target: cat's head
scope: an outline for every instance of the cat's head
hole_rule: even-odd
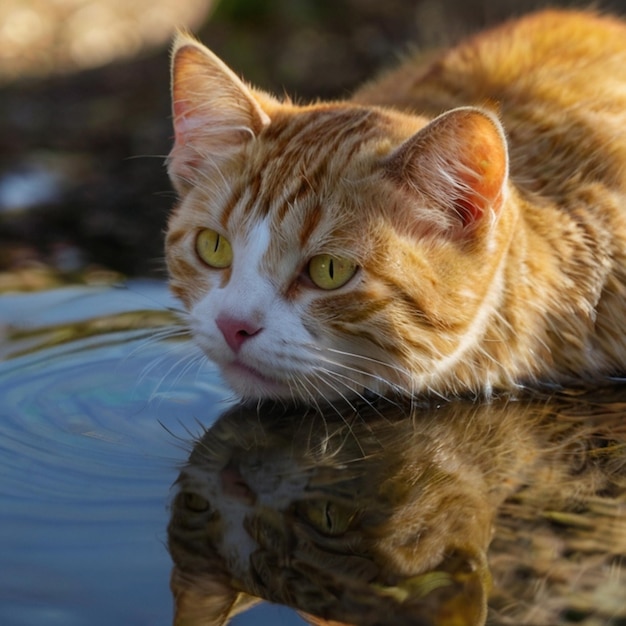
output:
[[[368,390],[384,393],[394,389],[409,393],[439,388],[453,366],[471,351],[487,324],[495,302],[504,252],[511,235],[512,218],[502,209],[507,197],[507,150],[502,128],[493,113],[473,108],[456,109],[432,121],[394,111],[343,102],[297,106],[248,87],[212,53],[189,37],[179,36],[173,52],[172,89],[175,140],[167,168],[180,198],[167,227],[167,260],[173,292],[183,301],[197,343],[219,366],[228,384],[245,398],[288,397],[307,400],[351,395]]]
[[[473,405],[469,402],[408,413],[389,403],[343,411],[277,407],[273,410],[241,406],[231,410],[198,440],[179,478],[168,531],[170,551],[175,565],[171,579],[178,625],[221,624],[259,598],[284,604],[319,618],[369,626],[385,624],[478,626],[484,622],[490,583],[486,556],[496,507],[521,477],[530,457],[521,443],[529,418],[522,403]]]

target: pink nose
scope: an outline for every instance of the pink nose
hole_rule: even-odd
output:
[[[262,329],[261,327],[248,321],[230,317],[231,316],[221,316],[216,319],[216,324],[222,333],[226,342],[234,352],[238,352],[244,342],[251,337],[258,334]]]

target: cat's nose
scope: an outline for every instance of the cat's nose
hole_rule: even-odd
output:
[[[223,335],[225,340],[229,346],[235,353],[238,352],[244,342],[248,339],[258,334],[263,329],[258,325],[247,320],[235,318],[228,316],[221,316],[216,319],[216,324]]]

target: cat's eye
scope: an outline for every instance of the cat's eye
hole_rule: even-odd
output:
[[[201,260],[209,266],[218,269],[228,268],[232,264],[233,256],[232,249],[229,241],[213,229],[203,229],[198,234],[196,240],[196,252]]]
[[[209,502],[202,496],[198,494],[191,492],[184,492],[182,496],[185,507],[190,510],[194,512],[201,513],[209,510]]]
[[[298,503],[297,510],[300,516],[312,525],[315,529],[324,534],[331,536],[337,536],[343,534],[348,530],[356,512],[335,502],[327,500],[311,500]]]
[[[354,275],[357,269],[357,264],[348,259],[327,254],[320,254],[311,258],[308,265],[308,273],[310,278],[314,284],[322,289],[329,290],[336,289],[346,284]]]

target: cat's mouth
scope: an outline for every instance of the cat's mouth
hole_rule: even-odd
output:
[[[289,394],[289,389],[287,385],[279,379],[269,377],[261,372],[257,369],[245,363],[238,359],[221,365],[222,372],[228,383],[237,391],[242,392],[243,395],[252,395],[256,396],[265,395],[278,396],[282,397]]]
[[[274,380],[261,373],[260,371],[247,364],[243,362],[236,358],[235,360],[227,364],[226,367],[235,369],[238,373],[243,374],[268,382],[275,382]]]

